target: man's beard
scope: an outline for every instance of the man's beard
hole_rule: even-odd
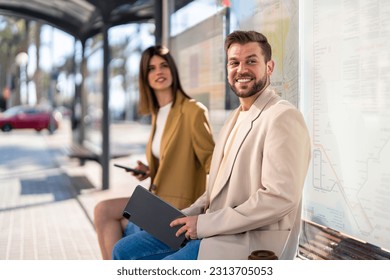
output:
[[[235,82],[233,85],[229,83],[229,85],[233,92],[240,98],[247,98],[252,96],[263,90],[268,86],[268,82],[267,75],[264,75],[264,78],[258,81],[257,83],[255,82],[253,86],[246,92],[240,93],[238,89],[235,86]],[[244,77],[238,77],[240,78],[244,78],[247,76],[242,76]],[[238,78],[234,79],[237,80],[237,79]]]

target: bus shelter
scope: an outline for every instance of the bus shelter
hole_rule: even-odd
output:
[[[108,35],[108,31],[111,27],[123,24],[132,23],[154,22],[155,26],[155,31],[156,43],[165,43],[168,37],[169,15],[172,11],[176,11],[190,2],[192,0],[177,0],[173,1],[163,0],[51,0],[31,0],[27,1],[23,0],[0,0],[0,15],[19,17],[39,21],[57,28],[73,36],[76,40],[80,41],[83,49],[83,62],[84,60],[84,49],[86,40],[98,34],[102,34],[103,40],[103,66],[102,89],[103,98],[102,107],[102,125],[101,132],[102,142],[101,153],[99,156],[99,162],[102,168],[102,189],[108,189],[110,180],[109,171],[109,162],[111,157],[110,144],[110,136],[109,127],[110,123],[109,104],[109,76],[110,44]],[[83,98],[83,87],[79,85],[75,86],[75,97],[80,97],[81,102],[86,102]],[[78,135],[77,144],[82,144],[83,140],[83,125],[81,121]],[[87,113],[82,111],[81,116]]]

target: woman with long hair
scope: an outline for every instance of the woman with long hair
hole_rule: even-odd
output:
[[[140,99],[139,104],[139,113],[145,115],[151,115],[152,129],[146,148],[147,165],[139,160],[135,169],[144,171],[144,175],[132,173],[139,180],[144,180],[150,177],[151,181],[150,190],[165,201],[180,209],[188,207],[205,191],[206,177],[209,171],[214,144],[206,107],[188,96],[181,86],[179,75],[175,62],[168,49],[162,46],[153,46],[146,49],[142,54],[140,65],[139,80]],[[113,246],[122,237],[141,230],[121,216],[129,197],[124,197],[101,201],[96,205],[94,213],[94,222],[103,259],[111,259]]]

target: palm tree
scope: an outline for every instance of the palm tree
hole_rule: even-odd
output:
[[[15,58],[18,53],[23,52],[27,52],[28,42],[27,29],[28,31],[28,21],[24,19],[20,19],[11,17],[0,17],[0,80],[1,92],[0,97],[6,102],[8,100],[4,100],[10,98],[12,103],[9,105],[17,105],[21,103],[19,87],[19,70],[15,63]],[[10,96],[4,96],[4,93],[10,91]]]

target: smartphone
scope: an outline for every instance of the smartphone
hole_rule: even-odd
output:
[[[114,166],[121,168],[126,170],[126,172],[132,172],[136,175],[146,175],[146,173],[144,171],[136,169],[121,165],[117,164],[114,164]]]

